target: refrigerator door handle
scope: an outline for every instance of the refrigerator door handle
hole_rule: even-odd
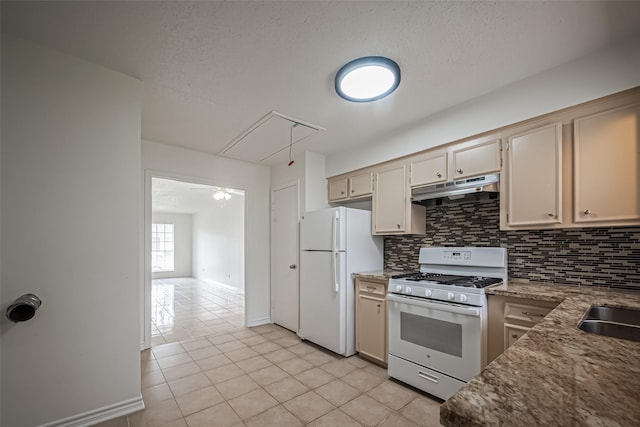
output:
[[[339,256],[339,252],[334,252],[333,265],[333,279],[335,286],[335,293],[339,293],[338,269]]]
[[[338,225],[339,217],[339,212],[337,211],[333,213],[332,222],[332,242],[331,247],[334,252],[338,250],[337,246],[338,242],[338,233],[339,229]]]

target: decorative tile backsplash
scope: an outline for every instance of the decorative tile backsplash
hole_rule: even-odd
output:
[[[384,238],[384,268],[395,270],[417,270],[419,248],[426,246],[495,246],[508,248],[509,277],[528,279],[534,281],[584,285],[620,287],[640,289],[640,227],[588,228],[548,230],[505,231],[499,230],[499,201],[489,199],[442,206],[427,206],[427,235],[389,236]]]

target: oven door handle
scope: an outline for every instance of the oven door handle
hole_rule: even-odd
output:
[[[442,303],[428,301],[424,299],[406,296],[400,296],[390,293],[387,296],[387,300],[398,303],[410,305],[414,305],[419,307],[432,309],[447,312],[472,316],[479,317],[481,311],[480,307],[464,306]]]

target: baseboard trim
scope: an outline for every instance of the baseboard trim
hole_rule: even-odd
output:
[[[253,327],[271,323],[271,321],[270,317],[266,317],[266,318],[250,320],[247,321],[247,327]]]
[[[40,427],[87,427],[139,411],[145,408],[141,394],[140,396],[111,405],[56,421],[41,425]]]

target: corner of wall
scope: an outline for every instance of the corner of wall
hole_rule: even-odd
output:
[[[321,209],[329,207],[327,200],[326,159],[325,155],[309,151],[305,153],[305,198],[304,203],[305,211],[309,211]]]

